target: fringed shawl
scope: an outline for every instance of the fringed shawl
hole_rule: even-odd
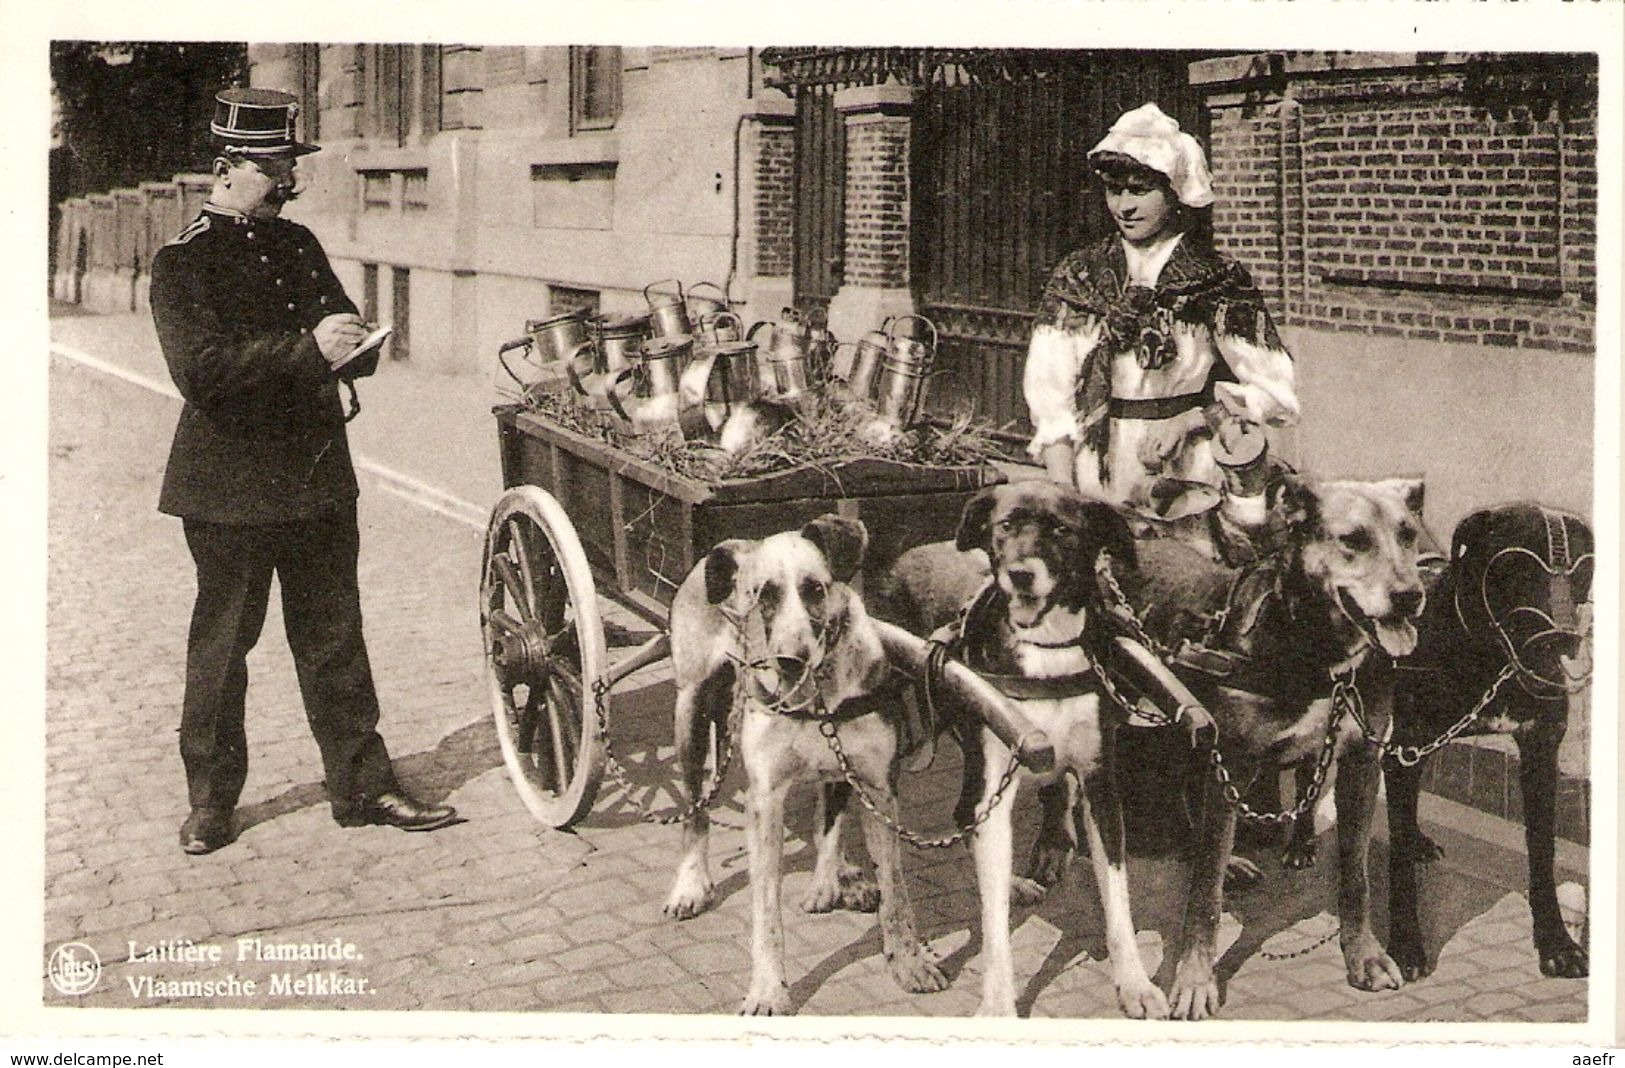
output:
[[[1103,484],[1108,477],[1107,448],[1109,440],[1108,404],[1111,397],[1112,359],[1131,352],[1144,369],[1160,368],[1175,358],[1174,324],[1208,327],[1215,336],[1229,335],[1263,347],[1281,349],[1281,342],[1261,296],[1244,267],[1187,239],[1178,242],[1153,289],[1128,284],[1128,268],[1120,237],[1112,235],[1090,247],[1073,252],[1056,267],[1044,289],[1038,322],[1064,329],[1078,329],[1099,322],[1103,327],[1101,340],[1086,357],[1079,375],[1075,398],[1083,443],[1095,451]]]

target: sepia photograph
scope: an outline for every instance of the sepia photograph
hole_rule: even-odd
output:
[[[49,125],[42,259],[21,248],[11,268],[49,335],[41,380],[43,704],[19,853],[40,866],[18,891],[43,922],[5,982],[52,1032],[92,1009],[110,1029],[274,1034],[280,1014],[342,1032],[357,1011],[445,1021],[460,1035],[513,1016],[540,1035],[637,1013],[636,1033],[780,1027],[759,1017],[818,1018],[795,1034],[974,1034],[1052,1040],[1612,1041],[1614,1021],[1618,450],[1619,42],[1553,29],[1551,42],[1439,28],[1380,47],[1284,47],[1279,31],[1156,34],[1155,22],[1103,34],[850,33],[799,18],[781,27],[722,24],[575,38],[524,28],[378,44],[387,26],[180,35],[49,30],[33,43]]]

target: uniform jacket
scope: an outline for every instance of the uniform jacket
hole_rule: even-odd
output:
[[[172,378],[184,400],[162,486],[159,509],[168,514],[220,523],[261,524],[309,518],[355,500],[358,490],[349,452],[337,376],[323,359],[310,330],[329,314],[355,312],[316,238],[307,228],[287,220],[257,218],[210,206],[155,255],[149,295],[158,337]],[[340,374],[349,379],[374,372],[376,351],[347,364]]]
[[[1221,499],[1222,476],[1212,455],[1211,428],[1203,411],[1217,400],[1252,423],[1275,426],[1295,424],[1298,414],[1294,367],[1246,270],[1228,259],[1179,238],[1146,260],[1130,263],[1122,241],[1114,235],[1067,258],[1055,269],[1046,288],[1024,368],[1023,388],[1035,434],[1029,448],[1035,457],[1052,442],[1071,439],[1077,446],[1076,480],[1080,491],[1156,519],[1172,519],[1210,509]]]

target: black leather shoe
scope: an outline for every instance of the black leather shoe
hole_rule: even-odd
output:
[[[204,855],[220,849],[232,840],[232,812],[228,810],[198,808],[192,810],[180,829],[179,836],[181,850],[190,855]]]
[[[390,791],[359,800],[357,804],[343,811],[335,811],[335,817],[341,826],[387,825],[410,831],[428,831],[443,827],[456,820],[456,811],[452,806],[422,803],[399,791]]]

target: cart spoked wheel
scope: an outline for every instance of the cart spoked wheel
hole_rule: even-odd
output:
[[[590,567],[570,520],[555,498],[536,486],[521,485],[506,492],[495,506],[487,530],[481,592],[481,615],[488,683],[500,746],[510,775],[525,805],[537,818],[561,830],[569,827],[591,810],[605,765],[594,691],[605,675],[605,641]],[[603,710],[607,718],[609,694],[605,692]]]

